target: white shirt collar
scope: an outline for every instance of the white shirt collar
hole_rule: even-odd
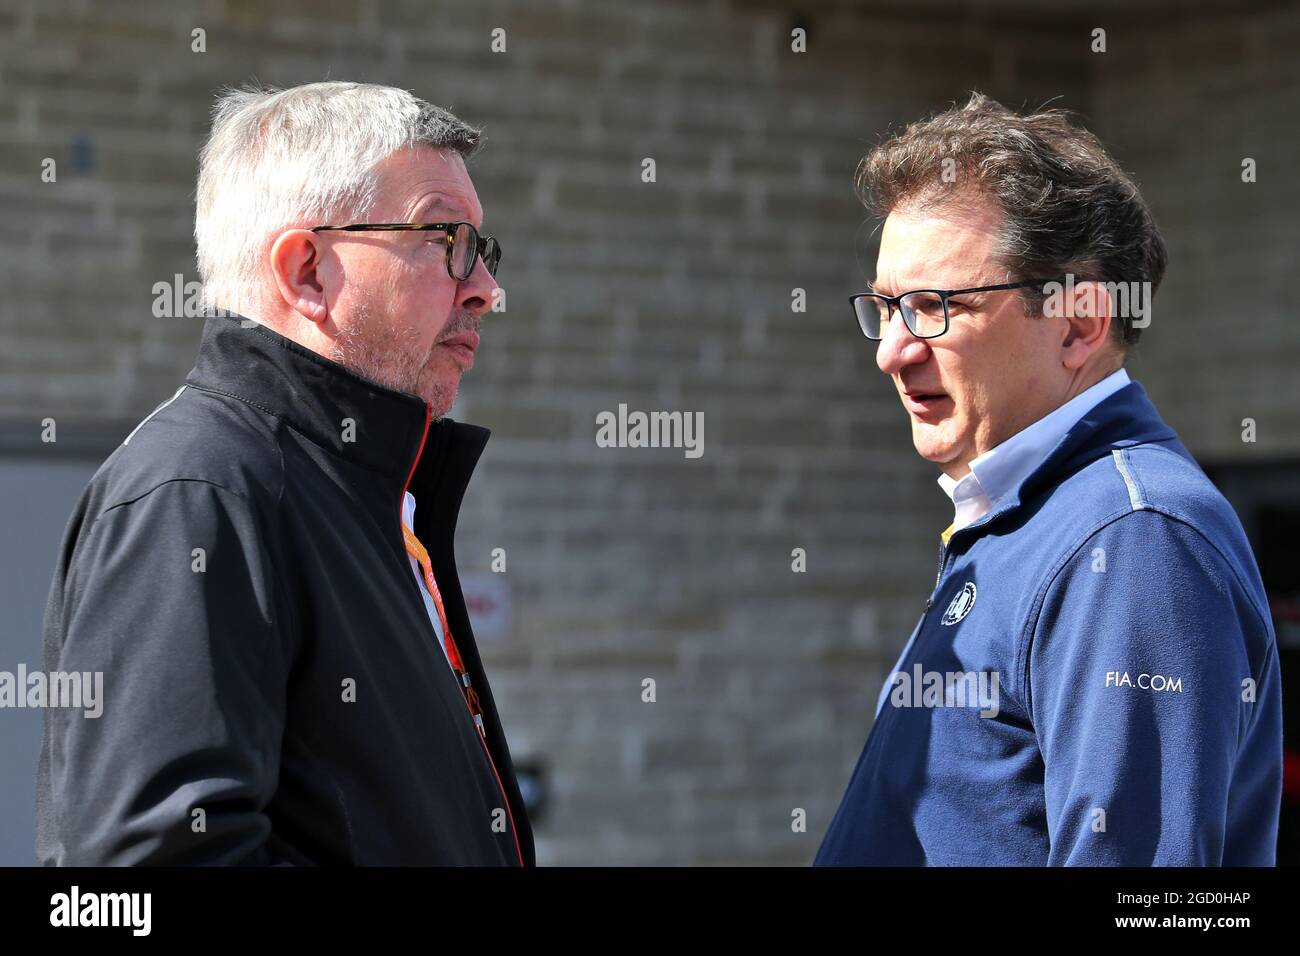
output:
[[[938,478],[938,483],[954,504],[953,532],[969,525],[989,512],[1000,498],[1017,489],[1022,482],[1085,414],[1099,403],[1130,383],[1126,370],[1120,368],[1048,414],[970,462],[970,471],[960,479],[953,479],[942,473]]]

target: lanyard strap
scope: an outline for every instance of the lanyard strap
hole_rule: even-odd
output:
[[[411,530],[403,523],[402,530],[407,553],[418,561],[427,590],[433,600],[442,630],[449,662],[462,687],[470,712],[481,735],[486,735],[480,702],[451,633],[440,591],[434,578],[428,552]]]
[[[416,559],[421,569],[424,582],[433,601],[441,624],[449,661],[455,674],[461,682],[468,708],[477,727],[488,763],[500,788],[521,867],[525,865],[518,834],[509,800],[487,743],[484,719],[478,695],[471,685],[470,678],[464,666],[449,627],[442,598],[433,575],[431,564],[427,551],[403,520],[402,527],[406,551],[412,557]]]

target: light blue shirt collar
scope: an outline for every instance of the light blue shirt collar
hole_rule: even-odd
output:
[[[987,514],[1001,497],[1017,489],[1021,483],[1086,413],[1102,401],[1131,382],[1124,368],[1120,368],[1045,416],[971,461],[968,473],[958,480],[943,474],[939,476],[938,483],[954,504],[953,531],[959,530]]]

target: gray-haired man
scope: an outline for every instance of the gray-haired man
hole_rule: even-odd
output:
[[[444,418],[479,342],[479,319],[491,306],[500,247],[482,232],[483,213],[464,161],[478,148],[479,130],[402,90],[334,81],[287,89],[234,91],[220,98],[200,164],[196,232],[200,272],[210,304],[237,314],[207,318],[195,367],[175,395],[135,429],[92,479],[68,525],[44,625],[47,669],[104,673],[106,703],[99,719],[48,709],[37,787],[37,854],[47,864],[183,863],[533,865],[533,841],[500,721],[472,635],[452,553],[457,510],[488,432]]]

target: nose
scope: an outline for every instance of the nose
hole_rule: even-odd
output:
[[[883,337],[879,342],[877,352],[877,365],[885,374],[894,375],[908,365],[923,363],[929,356],[931,351],[927,341],[916,337],[906,325],[897,306],[895,305],[889,322],[885,324]]]
[[[480,317],[491,308],[497,284],[495,279],[489,272],[482,258],[477,256],[475,265],[469,276],[458,284],[457,293],[455,302],[458,307],[472,314],[476,317]]]

